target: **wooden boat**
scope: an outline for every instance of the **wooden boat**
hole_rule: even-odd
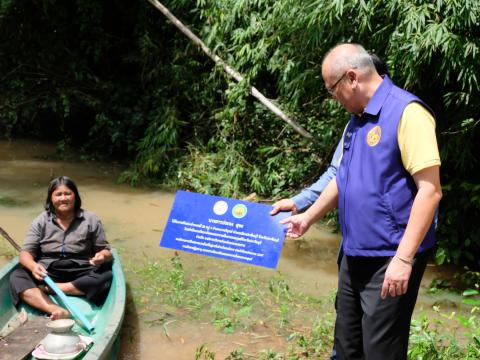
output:
[[[117,250],[113,249],[112,253],[114,258],[113,267],[113,281],[108,295],[103,305],[98,307],[90,303],[83,297],[69,296],[68,298],[95,328],[91,334],[77,321],[73,328],[76,333],[87,336],[93,339],[93,344],[83,356],[77,357],[85,360],[108,359],[116,359],[119,351],[120,331],[124,316],[126,296],[125,280]],[[26,305],[21,305],[18,309],[13,306],[9,289],[9,275],[19,265],[17,256],[0,270],[0,359],[35,359],[30,354],[39,341],[49,332],[44,325],[50,320],[44,315]],[[57,296],[51,295],[53,299],[61,304]],[[26,340],[28,344],[16,344],[17,340],[21,342]],[[24,322],[27,315],[28,319]]]

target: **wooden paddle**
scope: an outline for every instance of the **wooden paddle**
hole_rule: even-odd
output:
[[[0,228],[0,234],[8,241],[9,241],[12,246],[19,252],[21,251],[21,248],[9,235],[1,226]]]
[[[47,284],[56,294],[62,301],[68,309],[75,317],[79,319],[83,326],[91,333],[94,327],[75,305],[68,298],[65,294],[53,281],[46,273],[44,279]],[[21,247],[16,243],[14,239],[10,237],[8,233],[2,228],[0,226],[0,233],[17,251],[21,251]]]

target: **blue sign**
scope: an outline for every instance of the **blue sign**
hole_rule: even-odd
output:
[[[174,249],[230,260],[271,268],[276,268],[286,233],[286,225],[279,224],[280,220],[289,216],[291,212],[282,212],[274,216],[268,215],[273,207],[269,205],[200,194],[191,192],[177,191],[175,199],[160,243],[161,247]]]

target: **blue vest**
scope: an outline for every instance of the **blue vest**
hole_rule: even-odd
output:
[[[398,143],[397,130],[404,109],[411,102],[418,102],[430,110],[421,100],[412,94],[395,86],[386,75],[382,82],[370,100],[362,116],[352,116],[344,134],[343,143],[343,157],[336,177],[339,193],[339,215],[343,241],[343,250],[347,256],[393,256],[404,234],[417,188],[412,177],[404,168]],[[433,222],[417,252],[422,252],[432,247],[435,243],[434,227]]]

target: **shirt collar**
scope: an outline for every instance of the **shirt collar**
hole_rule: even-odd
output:
[[[387,75],[383,75],[383,80],[373,95],[370,99],[364,111],[364,115],[366,113],[374,116],[378,115],[393,85],[392,81],[390,79]]]
[[[75,216],[75,218],[83,218],[84,216],[84,211],[81,207],[80,209],[76,211]],[[56,216],[54,212],[47,211],[48,220],[56,219]]]

